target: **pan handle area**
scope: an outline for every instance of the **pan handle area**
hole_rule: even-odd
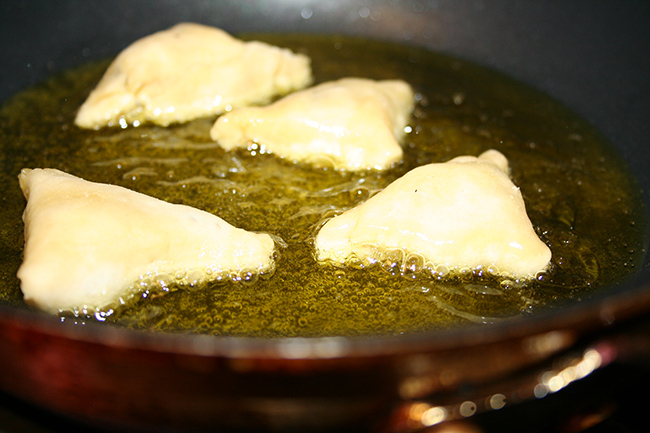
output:
[[[577,345],[570,350],[543,363],[519,373],[483,386],[447,395],[436,395],[425,398],[401,402],[383,424],[377,428],[377,433],[480,433],[482,429],[471,421],[475,416],[517,405],[528,403],[545,398],[559,392],[575,383],[612,364],[620,364],[624,366],[636,365],[646,369],[650,364],[650,316],[646,316],[611,334],[599,337],[590,342]]]

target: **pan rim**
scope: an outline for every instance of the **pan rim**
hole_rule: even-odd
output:
[[[319,359],[386,356],[403,354],[454,350],[527,338],[553,332],[567,331],[577,336],[589,332],[599,332],[644,315],[650,307],[650,268],[640,271],[615,287],[600,291],[590,298],[550,307],[526,316],[522,315],[512,316],[488,325],[457,326],[453,328],[389,335],[333,336],[303,337],[270,337],[214,336],[205,334],[156,332],[130,329],[117,325],[89,322],[83,325],[61,322],[60,318],[40,311],[20,308],[6,304],[0,304],[0,329],[4,326],[21,328],[46,336],[120,348],[179,354],[229,358],[298,359]]]

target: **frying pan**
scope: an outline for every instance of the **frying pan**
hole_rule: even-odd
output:
[[[646,257],[629,278],[590,298],[533,315],[505,320],[492,326],[472,327],[401,336],[262,339],[155,334],[97,325],[75,326],[33,311],[0,305],[0,389],[19,398],[72,418],[103,427],[180,430],[228,428],[300,429],[357,426],[394,431],[409,431],[552,393],[609,363],[645,354],[643,333],[650,313],[650,260]],[[18,1],[2,3],[0,17],[0,101],[60,70],[113,55],[136,39],[184,20],[205,23],[233,32],[333,33],[368,37],[420,45],[500,70],[553,96],[595,125],[614,145],[637,179],[646,209],[650,209],[650,145],[650,56],[650,5],[634,1],[428,1],[350,0],[174,1],[81,0],[56,2]]]

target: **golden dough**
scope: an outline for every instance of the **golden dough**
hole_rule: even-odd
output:
[[[183,23],[136,41],[119,54],[79,110],[75,123],[82,128],[91,128],[152,122],[163,126],[221,113],[235,107],[268,102],[271,97],[305,87],[311,83],[310,59],[304,55],[256,41],[246,42],[234,38],[220,29],[192,23]]]
[[[346,264],[352,261],[374,262],[384,251],[401,250],[407,255],[412,254],[420,255],[431,267],[441,266],[450,270],[483,269],[517,278],[528,279],[546,268],[551,258],[551,251],[537,236],[527,215],[524,202],[519,189],[509,180],[507,159],[497,150],[489,150],[478,157],[462,156],[443,163],[430,164],[413,169],[364,203],[328,221],[316,236],[315,245],[318,260]]]
[[[215,215],[187,206],[171,204],[118,186],[90,182],[53,169],[24,169],[19,176],[20,185],[28,202],[23,217],[25,225],[25,239],[24,260],[18,272],[25,300],[44,310],[56,313],[62,310],[84,309],[93,310],[116,304],[124,297],[137,290],[136,283],[154,280],[190,282],[240,276],[272,270],[275,245],[270,235],[253,233],[234,227]]]
[[[413,105],[413,91],[407,83],[399,80],[376,81],[358,78],[346,78],[329,82],[291,94],[266,107],[248,107],[234,110],[219,117],[211,131],[211,138],[227,150],[237,147],[248,147],[252,141],[268,151],[293,161],[299,161],[346,170],[386,169],[402,159],[403,151],[398,140],[403,136]]]

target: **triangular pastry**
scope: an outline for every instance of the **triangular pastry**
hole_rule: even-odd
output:
[[[386,252],[398,250],[404,252],[403,256],[416,255],[433,269],[439,268],[459,272],[465,269],[479,269],[526,280],[546,268],[551,258],[551,251],[537,236],[527,215],[522,195],[508,176],[508,160],[497,150],[489,150],[478,157],[461,156],[444,163],[435,163],[415,168],[360,205],[328,221],[319,232],[314,242],[318,260],[345,264],[355,261],[374,263]]]
[[[181,23],[167,30],[158,32],[138,40],[121,52],[111,64],[98,84],[81,107],[74,123],[83,128],[99,128],[105,126],[136,124],[150,122],[163,126],[221,113],[235,107],[268,102],[274,96],[305,87],[311,83],[310,59],[304,55],[258,41],[244,42],[217,28],[191,23]]]
[[[211,130],[211,138],[227,150],[239,147],[246,147],[253,143],[263,149],[288,160],[345,170],[385,170],[402,159],[403,151],[399,143],[404,133],[413,105],[413,91],[406,82],[399,80],[377,81],[359,78],[345,78],[337,81],[328,82],[293,93],[265,107],[247,107],[234,110],[219,117]]]
[[[27,200],[23,218],[25,226],[24,260],[18,272],[25,300],[49,312],[78,309],[97,310],[116,303],[138,289],[138,284],[159,280],[171,283],[177,280],[183,282],[205,281],[220,278],[232,278],[249,273],[255,274],[273,269],[274,242],[270,235],[253,233],[234,227],[215,215],[188,206],[171,204],[118,186],[90,182],[54,169],[23,169],[19,176],[20,185]]]

